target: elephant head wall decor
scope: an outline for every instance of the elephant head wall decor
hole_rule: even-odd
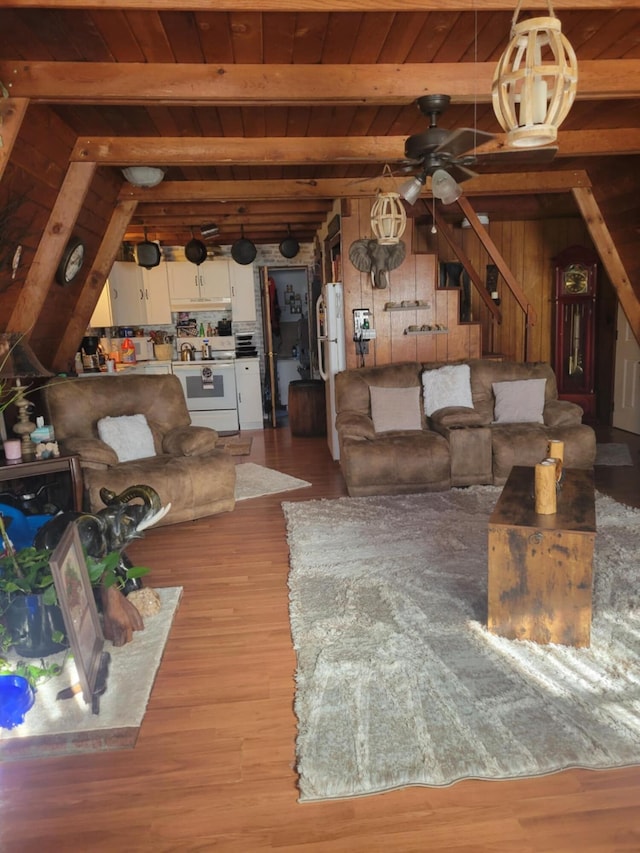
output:
[[[387,289],[389,281],[389,272],[402,264],[405,259],[406,253],[405,243],[401,241],[396,244],[387,245],[378,243],[375,239],[360,239],[353,242],[349,250],[349,258],[354,267],[360,271],[370,273],[373,287],[379,289]]]

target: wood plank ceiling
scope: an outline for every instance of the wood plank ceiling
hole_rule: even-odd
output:
[[[559,193],[550,205],[544,182],[556,173],[583,169],[600,158],[640,154],[640,3],[633,0],[592,0],[587,10],[579,0],[558,0],[553,6],[579,61],[578,98],[559,132],[559,152],[552,163],[533,167],[523,157],[503,151],[504,139],[490,104],[490,83],[497,61],[507,44],[516,0],[405,0],[386,4],[377,0],[218,0],[215,5],[207,0],[100,0],[26,0],[0,9],[0,79],[11,98],[28,98],[30,104],[48,104],[78,138],[72,159],[95,163],[121,181],[120,167],[134,163],[166,167],[165,180],[156,189],[136,190],[123,180],[120,198],[138,201],[124,239],[140,240],[146,227],[150,238],[181,245],[204,223],[217,223],[220,243],[231,243],[243,233],[256,242],[279,242],[290,229],[300,241],[311,240],[326,217],[334,197],[393,188],[381,178],[385,164],[400,170],[406,136],[426,130],[427,120],[415,107],[416,97],[440,91],[451,95],[452,103],[439,122],[445,128],[474,127],[497,135],[475,167],[481,176],[465,183],[465,192],[494,218],[538,217],[576,212],[569,192]],[[525,3],[527,13],[548,15],[546,2]],[[518,195],[526,179],[537,192]]]

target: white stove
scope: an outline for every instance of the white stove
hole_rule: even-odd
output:
[[[219,431],[238,431],[237,397],[235,371],[235,339],[231,336],[209,338],[212,349],[210,358],[202,358],[203,338],[177,338],[177,348],[180,353],[184,344],[195,348],[196,360],[191,361],[177,360],[172,362],[173,373],[178,377],[181,383],[193,425],[211,427]]]

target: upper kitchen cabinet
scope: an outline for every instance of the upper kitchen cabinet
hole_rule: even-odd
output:
[[[167,263],[162,263],[157,267],[147,270],[131,262],[117,262],[113,265],[108,281],[113,325],[158,325],[171,323],[171,313],[167,277]]]
[[[173,311],[190,310],[205,310],[226,309],[231,307],[231,288],[229,268],[230,260],[220,258],[197,265],[187,262],[172,262],[167,265],[171,307]]]
[[[254,264],[242,265],[232,260],[229,265],[231,292],[232,317],[234,322],[241,321],[256,322],[256,309],[254,275]]]

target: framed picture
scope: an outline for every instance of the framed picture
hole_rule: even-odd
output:
[[[67,635],[77,668],[80,683],[85,701],[93,705],[93,698],[101,665],[104,637],[77,527],[74,523],[70,523],[50,559],[50,564],[60,606],[63,616]]]

